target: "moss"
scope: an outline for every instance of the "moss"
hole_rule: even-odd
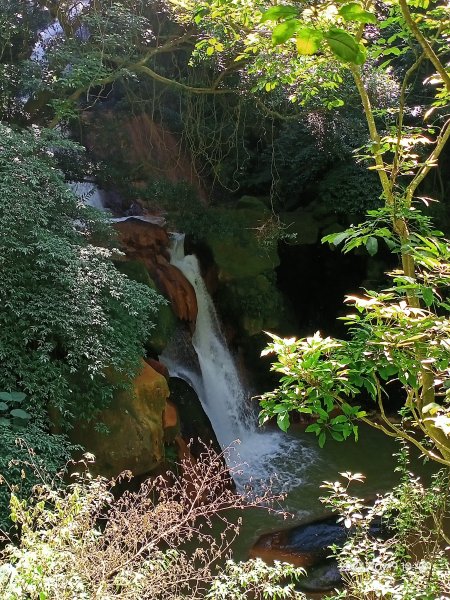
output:
[[[279,330],[281,322],[284,318],[285,311],[283,298],[276,286],[274,274],[269,272],[257,276],[253,278],[241,279],[225,283],[220,287],[217,299],[221,313],[225,316],[226,320],[237,324],[239,331],[241,335],[252,336],[266,329],[273,330]]]
[[[219,208],[211,210],[217,220],[224,222],[227,220],[233,224],[231,228],[211,229],[206,238],[207,244],[211,249],[214,260],[219,269],[219,279],[226,280],[248,278],[273,269],[279,265],[279,260],[276,243],[265,244],[263,239],[259,234],[264,230],[264,224],[270,220],[272,214],[267,209],[259,210],[252,208],[228,209]]]

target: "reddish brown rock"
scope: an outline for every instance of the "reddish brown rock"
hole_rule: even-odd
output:
[[[169,263],[169,262],[164,256],[157,256],[157,263],[153,276],[158,287],[161,291],[170,301],[175,314],[179,319],[188,321],[195,322],[198,310],[197,301],[194,288],[179,269]]]
[[[139,179],[164,179],[174,183],[182,182],[187,183],[195,189],[199,198],[206,203],[208,195],[196,171],[194,159],[182,148],[180,140],[172,133],[161,125],[153,121],[150,115],[143,113],[129,117],[125,117],[114,112],[105,110],[93,117],[89,113],[85,113],[83,117],[85,124],[85,142],[92,155],[99,160],[107,161],[112,159],[122,162],[130,167],[130,172],[136,173]]]
[[[174,404],[167,400],[163,414],[163,428],[166,429],[176,427],[178,423],[178,417],[177,410]]]
[[[136,220],[129,220],[122,222],[116,223],[116,228],[119,233],[119,237],[122,248],[130,260],[138,260],[145,265],[159,290],[170,300],[174,313],[179,319],[191,322],[195,322],[197,315],[197,302],[195,292],[193,287],[180,270],[171,264],[168,249],[170,241],[166,230],[159,226],[154,224]]]
[[[165,377],[166,380],[169,380],[170,375],[169,374],[168,368],[162,363],[154,359],[150,358],[145,358],[145,362],[149,365],[156,371]]]
[[[155,268],[157,257],[161,255],[169,260],[169,250],[170,240],[166,230],[162,227],[155,224],[137,220],[129,219],[130,220],[115,223],[115,227],[119,234],[120,245],[130,260],[138,260],[144,263],[148,269],[151,275]]]

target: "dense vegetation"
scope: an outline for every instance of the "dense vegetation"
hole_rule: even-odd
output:
[[[237,497],[224,486],[222,462],[209,453],[197,465],[183,464],[185,479],[155,480],[117,500],[107,482],[87,477],[68,487],[56,476],[75,449],[66,434],[78,420],[92,420],[139,373],[144,347],[161,299],[149,286],[131,281],[115,268],[116,240],[105,218],[74,195],[68,183],[96,172],[106,185],[116,186],[132,203],[137,197],[172,211],[172,218],[200,242],[229,230],[240,236],[242,227],[222,211],[212,212],[186,187],[161,182],[138,164],[134,177],[145,181],[136,193],[127,164],[110,156],[104,165],[93,165],[71,137],[83,138],[91,115],[113,110],[119,115],[151,113],[158,124],[171,130],[190,152],[205,186],[233,207],[233,189],[269,197],[271,252],[284,231],[277,212],[292,211],[314,200],[349,228],[328,234],[323,242],[375,256],[381,248],[398,260],[386,288],[347,298],[355,311],[345,318],[349,334],[342,340],[321,335],[285,340],[275,335],[267,351],[278,354],[273,369],[282,375],[279,388],[262,396],[262,422],[275,418],[282,430],[289,428],[292,412],[315,418],[308,428],[323,446],[329,436],[340,442],[357,434],[360,420],[419,449],[422,455],[449,469],[450,463],[450,394],[449,243],[422,210],[435,190],[429,176],[445,156],[450,135],[449,10],[445,4],[402,0],[393,3],[349,2],[274,3],[249,0],[164,1],[149,3],[139,0],[74,2],[0,0],[0,273],[0,397],[1,471],[9,483],[1,488],[1,527],[9,529],[7,501],[11,494],[12,521],[18,523],[2,553],[0,588],[4,598],[303,598],[287,578],[298,579],[302,573],[288,566],[268,567],[259,562],[214,568],[227,554],[228,536],[216,543],[203,533],[201,521],[267,498]],[[449,476],[443,470],[426,490],[408,472],[406,449],[401,451],[402,484],[369,508],[349,494],[347,484],[328,483],[331,504],[355,533],[341,549],[334,549],[347,587],[333,598],[435,598],[449,594],[450,568],[445,550]],[[381,516],[390,523],[388,541],[372,538],[370,525]],[[392,420],[387,414],[392,388],[401,399],[400,419]],[[250,312],[263,311],[257,299],[245,297]],[[183,544],[195,538],[199,546],[191,557]],[[348,484],[362,477],[345,474]],[[225,520],[228,535],[238,532]]]

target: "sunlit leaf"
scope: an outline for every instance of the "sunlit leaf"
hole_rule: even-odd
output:
[[[277,5],[270,8],[262,14],[260,21],[262,23],[269,21],[276,21],[280,19],[288,19],[293,17],[298,14],[298,8],[293,6],[283,5]]]
[[[377,20],[375,15],[364,9],[362,5],[356,2],[352,2],[342,6],[339,10],[339,14],[347,21],[354,21],[365,24],[371,23],[376,25]]]
[[[323,38],[323,33],[319,30],[311,28],[301,28],[297,34],[296,41],[297,50],[300,55],[311,55],[317,52],[320,46],[320,44]]]
[[[272,33],[272,41],[274,45],[278,45],[285,42],[294,36],[298,30],[300,26],[300,22],[296,19],[290,19],[281,23],[276,26]]]
[[[345,62],[349,62],[355,64],[364,64],[366,53],[364,46],[356,41],[354,37],[342,29],[335,28],[331,28],[327,33],[325,37],[332,52],[337,58]]]

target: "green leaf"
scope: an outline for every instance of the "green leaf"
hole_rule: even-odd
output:
[[[378,242],[377,238],[373,237],[369,237],[367,240],[365,245],[368,252],[371,256],[373,256],[377,253],[378,249]]]
[[[352,35],[341,29],[335,28],[331,28],[328,32],[325,37],[332,52],[337,58],[345,62],[348,62],[359,65],[364,63],[366,56],[366,52],[364,46],[358,43]]]
[[[12,401],[12,397],[11,393],[7,392],[0,392],[0,400],[7,401],[5,402],[10,402]]]
[[[277,424],[280,429],[285,432],[287,431],[290,425],[290,421],[289,414],[286,410],[286,412],[278,414],[277,419]]]
[[[433,304],[434,300],[434,298],[433,289],[429,287],[425,287],[423,288],[422,289],[422,297],[424,302],[427,307],[429,307]]]
[[[316,423],[309,425],[305,430],[305,432],[308,432],[315,433],[315,432],[320,430],[320,426]]]
[[[323,32],[319,30],[311,28],[301,28],[297,35],[296,42],[297,50],[300,55],[311,55],[317,52],[323,39]]]
[[[4,417],[0,417],[0,425],[6,425],[6,426],[10,425],[10,420]]]
[[[323,448],[325,444],[326,438],[326,434],[323,430],[319,436],[318,440],[320,448]]]
[[[292,18],[298,14],[298,8],[293,6],[283,5],[277,5],[270,8],[262,14],[260,21],[262,23],[269,21],[276,21],[283,18],[286,19]]]
[[[364,9],[362,5],[356,2],[352,2],[342,6],[339,11],[339,14],[347,21],[354,21],[365,24],[370,23],[376,24],[377,20],[375,15]]]
[[[31,417],[31,415],[27,412],[21,409],[13,409],[10,414],[14,417],[17,418],[25,420],[29,420]]]
[[[298,30],[300,26],[300,22],[296,19],[290,19],[277,25],[273,31],[272,36],[272,41],[275,46],[283,43],[293,37]]]
[[[11,392],[10,395],[10,401],[14,402],[15,403],[20,403],[26,398],[26,394],[21,392]]]
[[[350,235],[348,231],[346,229],[346,231],[335,233],[330,234],[322,238],[322,243],[324,243],[328,242],[336,246],[340,244],[343,241]]]
[[[4,402],[0,402],[0,411],[2,411],[3,412],[8,410],[9,408],[9,406]]]

